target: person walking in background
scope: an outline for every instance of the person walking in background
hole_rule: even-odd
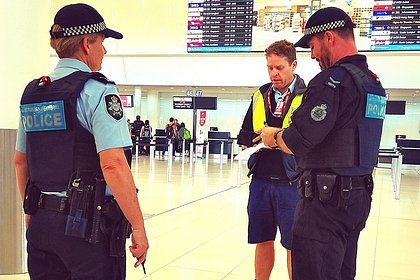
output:
[[[312,79],[308,86],[302,105],[294,112],[291,125],[284,130],[273,127],[263,127],[261,135],[265,145],[277,148],[285,152],[294,154],[301,173],[299,179],[299,190],[301,198],[296,209],[292,246],[293,280],[354,280],[356,273],[357,244],[360,233],[364,227],[370,211],[373,187],[372,172],[377,162],[386,102],[385,92],[377,76],[369,70],[365,56],[358,54],[353,31],[355,26],[348,15],[340,9],[333,7],[317,10],[309,19],[305,27],[304,35],[294,46],[311,49],[311,57],[318,62],[322,71]]]
[[[252,155],[248,162],[249,172],[252,176],[250,187],[248,206],[249,223],[248,228],[248,243],[256,244],[255,255],[255,276],[257,280],[264,280],[269,278],[274,265],[274,243],[277,233],[277,226],[280,231],[282,245],[287,251],[287,269],[291,280],[292,228],[293,218],[298,198],[297,186],[288,175],[295,173],[295,164],[293,156],[284,155],[280,150],[272,149],[262,149]],[[294,111],[300,105],[305,87],[305,83],[294,71],[297,65],[296,50],[292,43],[282,39],[270,45],[265,51],[268,72],[271,82],[263,85],[253,95],[252,100],[243,122],[238,138],[238,143],[244,148],[254,145],[252,140],[261,130],[265,125],[281,128],[289,125]]]
[[[165,127],[165,132],[167,140],[167,144],[169,145],[172,141],[173,146],[172,155],[173,157],[175,154],[175,149],[174,142],[176,138],[178,133],[176,123],[175,125],[174,118],[172,117],[169,118],[169,122]],[[164,154],[167,149],[166,147],[163,151],[163,157],[164,155]]]
[[[150,153],[150,143],[153,136],[152,133],[152,128],[149,123],[149,120],[146,120],[145,123],[140,132],[140,147],[141,153],[145,155],[149,155]]]
[[[107,28],[103,18],[93,7],[85,4],[73,4],[62,7],[57,13],[50,31],[50,43],[60,58],[54,71],[48,76],[44,76],[29,83],[22,96],[20,109],[21,115],[14,159],[18,187],[26,214],[28,263],[30,279],[109,279],[116,280],[125,279],[125,240],[129,224],[132,230],[130,251],[135,260],[136,267],[145,261],[149,246],[132,174],[122,149],[131,146],[125,114],[115,84],[99,72],[106,51],[103,45],[104,39],[109,37],[121,39],[123,34]]]
[[[141,154],[141,147],[139,146],[140,136],[140,132],[143,126],[144,126],[144,122],[141,119],[140,115],[136,115],[136,118],[133,123],[132,128],[132,138],[133,142],[132,153],[135,154],[136,152],[137,147],[138,149],[138,153]]]
[[[178,136],[179,134],[179,145],[178,149],[181,153],[182,151],[182,144],[185,140],[185,151],[189,151],[189,144],[191,140],[191,135],[189,130],[185,127],[185,123],[183,122],[181,122],[179,131]]]

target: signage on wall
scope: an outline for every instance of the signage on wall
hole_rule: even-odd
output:
[[[202,96],[203,91],[201,90],[196,90],[195,92],[192,90],[186,90],[186,96]]]
[[[173,99],[173,108],[176,109],[193,109],[193,97],[185,96],[174,96]]]
[[[133,101],[133,96],[131,95],[120,95],[121,100],[123,107],[128,107],[130,108],[134,106]]]

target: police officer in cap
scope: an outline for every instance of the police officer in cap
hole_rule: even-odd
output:
[[[304,35],[294,46],[311,49],[311,58],[317,59],[322,71],[310,81],[301,106],[293,113],[291,126],[283,130],[271,127],[263,128],[261,136],[266,145],[295,155],[300,174],[298,188],[301,196],[296,209],[293,232],[292,253],[293,280],[344,280],[355,279],[356,267],[357,244],[360,232],[364,227],[370,211],[373,186],[372,173],[377,161],[383,122],[385,115],[385,92],[376,75],[369,70],[365,56],[358,54],[353,33],[354,24],[345,12],[335,7],[329,7],[317,11],[309,19],[304,31]]]
[[[126,118],[115,84],[96,71],[101,69],[102,60],[106,52],[102,42],[108,37],[121,39],[123,35],[107,27],[101,15],[91,6],[84,4],[70,4],[57,11],[50,33],[50,43],[57,53],[60,59],[54,71],[47,77],[35,80],[26,87],[21,100],[21,117],[14,159],[19,190],[25,207],[27,232],[28,268],[31,279],[125,279],[125,241],[121,245],[123,252],[120,257],[110,256],[110,251],[116,245],[110,242],[109,231],[104,230],[108,225],[103,224],[110,217],[121,220],[124,216],[131,225],[132,230],[130,251],[135,260],[136,267],[145,261],[149,245],[132,175],[123,151],[124,147],[130,147],[132,143],[127,129]],[[95,193],[95,204],[104,193],[107,184],[105,203],[95,206],[93,215],[100,224],[84,224],[86,214],[89,221],[88,209],[93,202],[76,195],[74,200],[82,203],[76,205],[67,197],[69,180],[77,192],[82,191],[87,197],[92,186],[103,186],[103,193]],[[68,214],[74,206],[76,210],[74,217]],[[94,228],[89,235],[83,235],[89,227]],[[103,210],[104,215],[94,216]],[[76,237],[80,229],[80,237]]]

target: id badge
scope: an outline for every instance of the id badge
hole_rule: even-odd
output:
[[[276,115],[280,115],[282,114],[282,110],[284,101],[278,101],[276,105],[276,108],[274,114]]]

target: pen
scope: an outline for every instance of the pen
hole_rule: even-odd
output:
[[[145,260],[141,263],[143,270],[144,274],[146,274],[145,265],[146,260]],[[138,261],[140,258],[137,258]]]

